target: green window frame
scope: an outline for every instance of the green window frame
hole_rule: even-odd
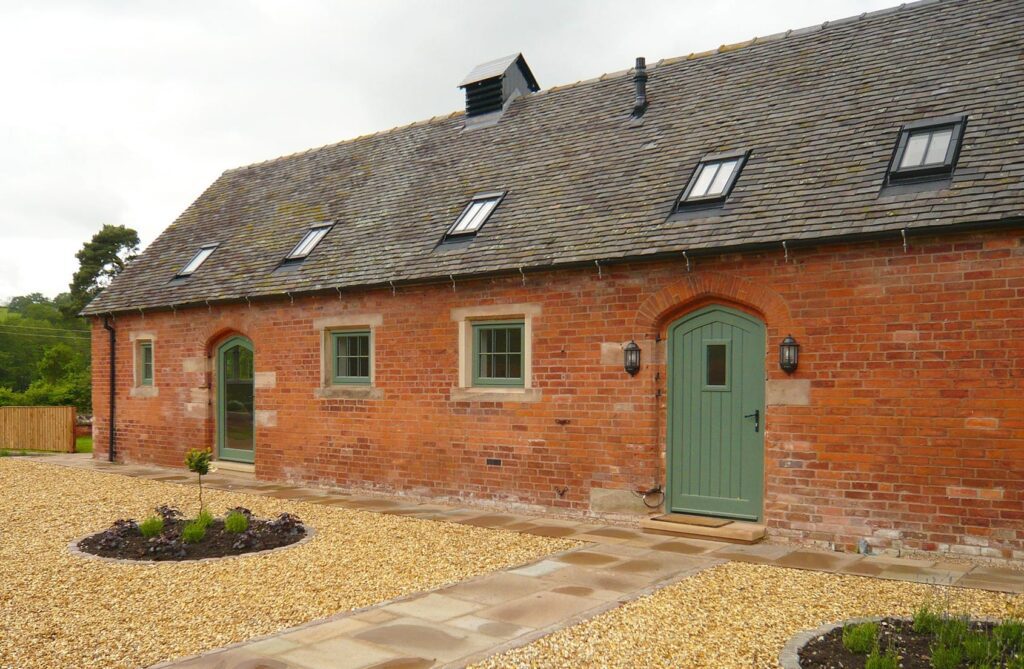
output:
[[[372,347],[371,331],[367,330],[348,330],[331,332],[332,372],[332,382],[336,384],[356,384],[369,385],[371,381]]]
[[[144,341],[139,343],[139,386],[153,386],[153,343],[148,341]]]
[[[524,387],[525,354],[524,321],[495,321],[473,323],[472,328],[473,351],[473,369],[472,380],[474,386]]]

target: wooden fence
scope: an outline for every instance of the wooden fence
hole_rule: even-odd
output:
[[[67,452],[75,453],[75,435],[76,413],[75,407],[37,407],[5,406],[0,408],[0,448],[16,450],[29,450]]]

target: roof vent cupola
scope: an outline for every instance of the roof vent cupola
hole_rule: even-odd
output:
[[[537,83],[521,52],[478,65],[464,79],[458,86],[465,90],[467,124],[486,120],[480,117],[496,120],[512,100],[519,96],[540,90]]]

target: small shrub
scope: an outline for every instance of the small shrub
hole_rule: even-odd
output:
[[[1024,621],[1013,619],[1005,619],[993,629],[993,635],[1000,649],[1012,653],[1024,653]]]
[[[942,620],[939,615],[933,612],[928,605],[923,605],[914,613],[912,625],[913,631],[922,634],[935,634],[942,624]]]
[[[877,647],[877,641],[878,625],[875,623],[863,623],[844,627],[842,633],[842,642],[844,647],[850,652],[867,654],[873,649]]]
[[[231,511],[225,518],[224,523],[225,529],[228,533],[239,534],[246,531],[249,526],[249,520],[247,516],[237,511]]]
[[[154,515],[149,517],[141,523],[139,525],[139,530],[142,536],[148,538],[154,537],[160,534],[163,530],[164,526],[164,522],[163,518],[157,515]]]
[[[962,644],[965,656],[972,667],[979,669],[991,666],[991,663],[996,660],[999,654],[998,647],[994,639],[985,634],[979,633],[970,633],[964,639]]]
[[[954,617],[943,619],[936,635],[939,644],[948,647],[961,647],[969,632],[969,625],[967,617]]]
[[[208,528],[212,523],[214,519],[211,513],[205,510],[201,510],[197,517],[193,522],[202,526],[204,530]]]
[[[937,643],[932,649],[931,666],[935,669],[957,669],[961,666],[963,659],[963,651],[959,645],[947,645],[943,643]]]
[[[899,669],[899,659],[894,649],[890,646],[883,654],[876,644],[868,656],[865,663],[865,669]]]
[[[206,531],[206,526],[201,524],[197,521],[188,522],[182,529],[181,534],[181,540],[186,543],[198,543],[205,537]]]
[[[11,455],[10,451],[6,449],[0,449],[0,457],[10,457]]]
[[[203,511],[202,488],[202,477],[210,472],[210,466],[213,452],[209,449],[191,449],[186,453],[185,462],[187,468],[198,476],[199,492],[199,499],[200,511]]]

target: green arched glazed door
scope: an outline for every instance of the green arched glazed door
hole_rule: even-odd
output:
[[[254,379],[254,359],[252,342],[243,337],[232,337],[217,348],[217,396],[218,400],[217,431],[218,459],[249,463],[254,463],[255,445]]]
[[[722,306],[711,306],[681,318],[670,326],[668,336],[669,392],[667,472],[669,511],[756,521],[762,517],[764,457],[765,328],[763,323],[748,314]]]

